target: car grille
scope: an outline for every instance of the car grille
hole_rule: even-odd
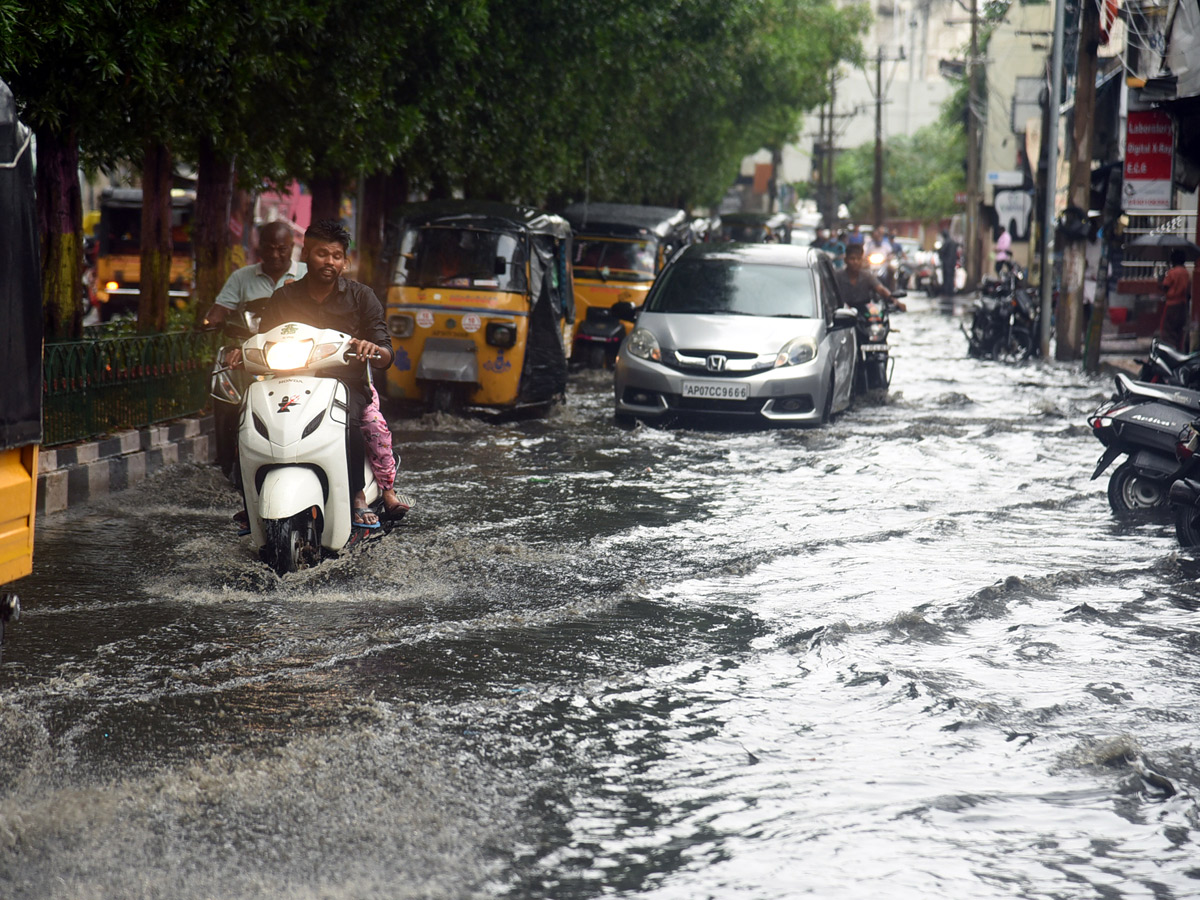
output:
[[[742,377],[750,373],[770,369],[770,365],[752,367],[755,360],[760,359],[758,354],[747,352],[689,348],[665,352],[661,364],[680,372],[703,374],[707,377]],[[726,361],[726,368],[719,371],[709,370],[706,363],[709,356],[723,356]]]

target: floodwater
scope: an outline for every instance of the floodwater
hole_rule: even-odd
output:
[[[1200,696],[1200,564],[1181,552],[1166,524],[1117,525],[1091,472],[1100,448],[1083,421],[1110,387],[1055,362],[1013,367],[967,360],[958,319],[918,309],[896,321],[894,390],[815,430],[620,429],[612,423],[609,379],[597,372],[574,379],[567,402],[547,419],[500,424],[435,417],[397,422],[406,489],[419,501],[402,528],[359,553],[278,579],[231,533],[235,494],[213,469],[185,466],[96,505],[39,522],[36,573],[20,585],[25,614],[10,632],[0,672],[0,898],[746,898],[1105,898],[1200,898],[1198,727]]]

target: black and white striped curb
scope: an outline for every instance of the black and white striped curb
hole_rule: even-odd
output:
[[[94,441],[41,450],[38,459],[38,480],[37,513],[52,514],[84,504],[99,497],[124,490],[160,470],[176,464],[211,462],[216,458],[212,416],[208,415],[184,419],[142,429],[122,432]]]

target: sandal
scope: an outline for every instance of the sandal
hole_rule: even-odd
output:
[[[413,499],[408,495],[397,493],[396,496],[398,502],[394,505],[388,506],[385,501],[384,511],[384,516],[390,519],[398,519],[402,517],[411,509],[414,504]]]
[[[380,528],[381,524],[377,515],[374,511],[368,508],[359,508],[352,511],[352,523],[355,528],[375,529]],[[368,516],[372,517],[374,521],[367,521]]]

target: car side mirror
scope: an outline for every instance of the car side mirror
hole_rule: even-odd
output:
[[[631,322],[636,321],[637,314],[639,310],[630,301],[617,301],[611,308],[611,315],[619,320]]]
[[[833,329],[842,329],[855,327],[858,317],[856,310],[844,308],[839,308],[834,311],[833,322]]]

